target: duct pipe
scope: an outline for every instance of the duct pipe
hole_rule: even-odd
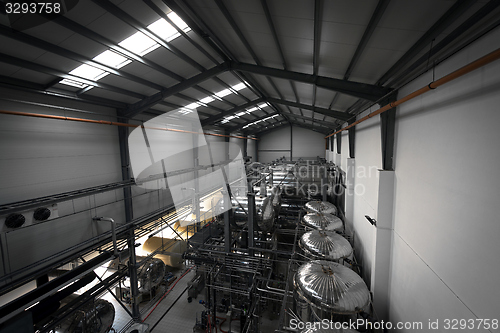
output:
[[[326,136],[325,139],[346,130],[358,124],[375,116],[398,106],[408,101],[440,86],[488,64],[500,58],[500,49],[498,49],[480,58],[437,80],[432,82],[426,86],[423,87],[396,101],[392,102],[345,127],[333,133]]]
[[[0,114],[23,116],[40,118],[71,121],[90,123],[107,125],[111,125],[123,127],[132,127],[130,128],[142,127],[148,129],[179,132],[182,133],[199,134],[222,137],[244,139],[259,140],[259,139],[250,137],[226,135],[213,133],[200,132],[190,131],[168,128],[156,127],[152,127],[140,125],[135,125],[126,123],[106,121],[104,120],[94,120],[81,118],[61,116],[43,114],[35,113],[22,112],[14,111],[0,110]]]
[[[94,217],[93,220],[98,221],[107,221],[111,223],[112,239],[114,251],[113,250],[113,254],[116,258],[118,255],[117,241],[116,230],[116,223],[113,218],[107,217]]]

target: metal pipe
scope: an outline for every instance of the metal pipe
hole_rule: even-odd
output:
[[[115,126],[136,128],[137,127],[142,127],[148,129],[153,129],[158,130],[179,132],[182,133],[199,134],[222,137],[233,138],[246,139],[259,140],[258,138],[238,136],[227,135],[212,133],[191,131],[159,127],[154,127],[139,125],[135,125],[126,123],[101,120],[94,120],[81,118],[51,115],[35,113],[22,112],[14,111],[0,110],[0,114],[4,114],[22,116],[41,118],[70,121],[92,123],[96,124],[111,125]]]
[[[480,58],[437,80],[430,83],[426,86],[419,89],[396,101],[392,102],[345,127],[324,137],[327,138],[346,130],[356,125],[377,115],[387,111],[400,105],[431,90],[435,89],[442,85],[451,81],[488,64],[500,58],[500,48]]]
[[[94,217],[93,220],[98,221],[107,221],[111,223],[112,238],[113,246],[114,250],[113,251],[114,256],[117,257],[118,255],[117,241],[116,230],[116,223],[113,218],[107,217]]]

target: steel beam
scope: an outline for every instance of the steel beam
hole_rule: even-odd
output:
[[[150,30],[138,20],[133,17],[115,5],[111,1],[105,0],[91,0],[96,4],[125,23],[153,40],[167,50],[190,65],[198,70],[202,71],[206,70],[205,68],[170,43],[165,42],[164,40]]]
[[[400,73],[392,80],[388,84],[388,86],[392,86],[398,81],[403,79],[420,66],[429,61],[429,59],[445,48],[486,16],[495,10],[500,5],[500,1],[495,0],[491,0],[487,3],[471,16],[458,27],[450,33],[425,54]]]
[[[298,108],[305,109],[338,119],[343,121],[347,121],[351,116],[341,111],[332,110],[324,108],[294,102],[281,99],[271,98],[267,98],[267,101],[271,103],[280,104]]]
[[[387,7],[391,0],[379,0],[377,5],[375,9],[360,41],[344,75],[344,79],[348,80],[352,72],[365,48],[368,42],[380,20],[384,13]]]
[[[320,76],[284,70],[268,67],[244,63],[231,62],[230,66],[230,70],[244,72],[261,75],[297,81],[316,85],[316,86],[354,96],[372,101],[376,101],[388,93],[391,90],[379,86],[351,81],[343,80]]]
[[[313,121],[313,122],[315,121],[311,118],[304,116],[292,113],[287,114],[287,115],[292,117],[293,118],[301,119],[304,120]],[[337,125],[338,124],[334,123],[326,121],[324,121],[320,122],[330,128]]]
[[[78,62],[84,64],[88,64],[105,71],[132,81],[152,88],[158,90],[162,90],[164,87],[155,83],[153,83],[144,79],[112,67],[100,63],[91,59],[69,50],[34,37],[7,27],[0,25],[0,34],[13,39],[49,52]]]
[[[95,81],[68,74],[59,70],[17,58],[4,54],[0,54],[0,62],[2,62],[21,67],[29,69],[46,74],[77,81],[96,87],[111,91],[129,96],[141,99],[145,97],[144,95],[121,88],[100,82]]]
[[[240,40],[250,54],[257,65],[261,66],[262,64],[250,45],[250,44],[243,34],[237,23],[231,15],[225,6],[222,0],[214,0],[216,4],[237,35]],[[270,77],[266,77],[269,83],[281,99],[284,99],[281,93],[275,84]],[[286,120],[286,116],[276,107],[276,111],[280,113]]]
[[[228,64],[224,63],[192,77],[177,84],[169,88],[165,88],[161,91],[138,102],[130,106],[123,112],[122,116],[131,118],[159,103],[166,98],[182,91],[206,80],[210,78],[228,70]]]
[[[354,126],[348,129],[348,137],[349,153],[349,157],[351,158],[355,158],[355,136],[356,126]],[[355,122],[356,120],[355,118],[347,122],[349,125]]]
[[[181,29],[172,21],[170,19],[165,13],[165,12],[158,7],[152,0],[144,0],[144,3],[150,7],[157,14],[165,20],[173,27],[177,30],[177,32],[181,35],[187,40],[210,60],[215,64],[218,64],[218,61],[207,51],[197,43],[186,33]]]
[[[237,106],[229,110],[224,111],[219,114],[210,117],[202,121],[201,120],[201,125],[204,126],[212,124],[220,120],[224,117],[240,111],[258,104],[264,102],[265,102],[265,100],[261,98],[257,99],[249,102],[242,105]]]
[[[338,154],[341,154],[342,148],[341,150],[342,144],[342,132],[340,132],[336,134],[337,151]],[[341,128],[339,127],[336,129],[338,130]]]
[[[394,170],[393,158],[395,138],[396,108],[393,108],[381,114],[380,113],[381,127],[381,138],[382,160],[382,170]],[[382,101],[381,105],[385,105],[389,103],[393,102],[397,100],[397,94],[392,94],[390,97]]]
[[[126,104],[124,103],[95,96],[77,96],[68,92],[63,92],[49,91],[45,90],[45,86],[38,84],[14,78],[6,77],[0,75],[0,86],[17,90],[30,92],[47,96],[48,95],[61,98],[83,102],[89,103],[97,105],[110,107],[115,108],[121,108],[126,107]]]
[[[433,25],[397,62],[377,81],[377,85],[385,84],[386,82],[403,68],[417,55],[421,52],[423,48],[429,45],[431,41],[444,31],[451,25],[465,12],[478,1],[474,0],[457,0],[449,10],[436,22]]]

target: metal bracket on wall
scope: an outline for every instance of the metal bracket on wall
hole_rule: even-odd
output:
[[[394,170],[393,159],[395,136],[395,130],[396,108],[392,108],[385,112],[380,114],[381,126],[381,138],[382,160],[382,170]],[[395,92],[386,99],[380,102],[380,105],[386,105],[397,100],[397,92]]]

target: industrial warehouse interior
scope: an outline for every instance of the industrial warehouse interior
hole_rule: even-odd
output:
[[[282,332],[471,332],[500,332],[500,222],[496,208],[500,203],[500,111],[500,0],[49,0],[45,2],[0,0],[0,333]]]

